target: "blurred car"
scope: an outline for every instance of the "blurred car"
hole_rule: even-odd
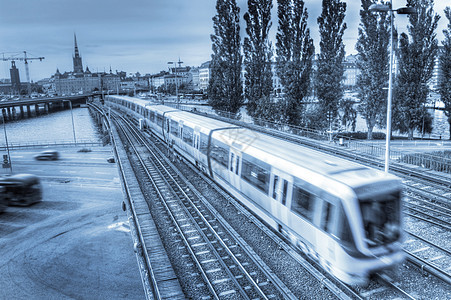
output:
[[[35,175],[31,174],[16,174],[12,175],[8,175],[0,176],[0,191],[2,191],[2,198],[7,201],[8,205],[27,206],[32,204],[38,202],[42,201],[42,186],[39,177]]]
[[[0,186],[0,213],[4,211],[7,207],[9,203],[9,201],[6,194],[6,188],[2,186]]]
[[[52,150],[45,150],[38,154],[33,157],[37,160],[57,160],[59,159],[59,155],[58,151]]]
[[[115,163],[115,158],[113,157],[109,157],[107,160],[108,163]]]

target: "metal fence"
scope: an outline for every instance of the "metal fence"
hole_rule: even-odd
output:
[[[262,127],[268,129],[313,139],[354,152],[376,158],[385,159],[385,144],[381,145],[380,142],[358,140],[343,136],[338,133],[333,133],[325,131],[321,131],[268,121],[263,119],[254,119],[248,116],[241,117],[238,121],[234,115],[227,112],[216,111],[208,107],[194,107],[189,105],[175,104],[166,104],[169,106],[186,111],[189,111],[210,116],[217,116],[230,119],[236,122],[241,122]],[[451,173],[451,154],[446,157],[429,153],[422,153],[401,151],[390,149],[390,160],[414,165],[442,172]],[[407,146],[412,147],[417,146],[428,146],[434,144],[440,143],[444,146],[444,140],[436,140],[432,141],[423,141],[419,142],[405,141],[401,141],[400,147]]]
[[[5,144],[0,144],[0,151],[6,151],[9,147],[9,150],[16,149],[39,148],[63,147],[84,146],[103,146],[103,142],[88,140],[79,140],[75,142],[73,141],[36,141],[30,142],[12,143],[8,143],[8,148]]]

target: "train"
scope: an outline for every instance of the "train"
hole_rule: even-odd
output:
[[[405,259],[402,247],[402,181],[394,175],[284,140],[231,123],[141,99],[131,97],[110,95],[105,98],[105,105],[139,120],[140,127],[148,129],[161,139],[173,153],[184,158],[203,171],[256,215],[320,265],[326,271],[347,284],[362,285],[367,283],[372,274],[387,269],[393,269]]]

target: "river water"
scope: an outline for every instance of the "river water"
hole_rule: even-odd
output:
[[[73,122],[74,126],[72,126],[72,118],[70,109],[51,113],[50,114],[6,123],[5,126],[7,139],[9,144],[44,143],[67,142],[74,142],[74,133],[77,142],[88,141],[98,141],[102,138],[94,122],[89,113],[88,108],[73,108]],[[449,125],[446,116],[442,110],[429,110],[434,118],[433,125],[433,131],[431,135],[425,137],[436,138],[449,139]],[[366,127],[365,120],[358,116],[356,131],[366,131]],[[5,130],[0,128],[0,146],[5,145]],[[201,109],[209,109],[205,106],[195,106]],[[246,114],[245,107],[242,111],[243,118]],[[384,131],[384,129],[377,129],[376,127],[375,131]],[[4,127],[1,123],[0,127]]]
[[[97,129],[95,124],[89,113],[88,108],[73,108],[73,127],[72,124],[72,115],[70,110],[65,110],[39,116],[6,123],[4,125],[0,123],[0,145],[5,145],[5,128],[6,130],[6,136],[8,140],[8,144],[16,144],[37,143],[74,142],[74,133],[77,142],[86,141],[93,141],[98,142],[101,136]]]

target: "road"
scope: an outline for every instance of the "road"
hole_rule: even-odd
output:
[[[82,153],[77,151],[80,147],[58,149],[62,158],[57,161],[35,161],[32,156],[40,150],[15,150],[11,152],[14,173],[33,173],[41,178],[43,186],[43,202],[27,207],[10,207],[0,215],[0,299],[144,299],[144,294],[134,252],[126,214],[121,210],[122,194],[116,164],[110,164],[105,160],[112,154],[109,147],[91,147],[92,152]],[[8,170],[2,169],[3,174]]]

